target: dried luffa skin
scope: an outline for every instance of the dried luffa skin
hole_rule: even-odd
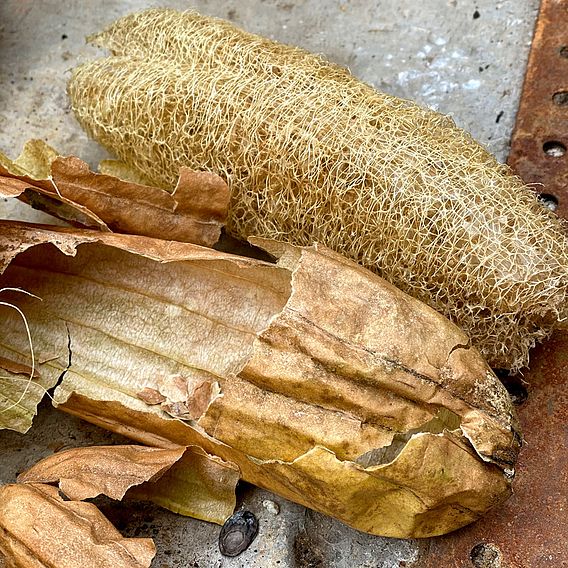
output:
[[[55,150],[41,140],[31,140],[26,143],[20,156],[14,162],[0,153],[0,197],[16,197],[76,226],[129,234],[135,234],[212,246],[218,241],[226,217],[229,200],[229,191],[225,182],[214,173],[194,171],[188,168],[181,168],[175,185],[170,192],[148,185],[145,180],[127,181],[112,175],[110,167],[105,166],[106,173],[96,173],[91,171],[86,163],[74,156],[60,157]]]
[[[171,449],[162,449],[131,445],[99,446],[73,448],[55,453],[41,460],[17,477],[19,483],[57,483],[62,492],[69,498],[75,500],[83,500],[103,494],[117,500],[121,500],[130,488],[149,481],[156,481],[182,457],[185,448]]]
[[[398,537],[426,537],[451,531],[472,521],[507,498],[520,440],[509,396],[464,333],[436,312],[359,266],[322,247],[300,248],[264,240],[255,241],[278,259],[277,265],[183,244],[136,237],[50,229],[3,222],[1,242],[6,269],[0,285],[17,287],[25,282],[43,301],[23,297],[18,303],[28,317],[37,348],[41,350],[63,326],[68,343],[66,371],[54,395],[60,408],[147,444],[157,446],[194,445],[239,467],[242,478],[370,533]],[[25,356],[25,343],[22,337],[8,348]]]
[[[57,483],[61,491],[71,500],[82,500],[103,494],[119,501],[125,497],[148,500],[175,512],[221,524],[232,514],[236,503],[235,488],[239,478],[238,467],[207,454],[199,447],[176,447],[165,449],[131,445],[127,446],[100,446],[75,448],[48,456],[18,476],[18,483]]]
[[[60,568],[82,568],[111,566],[115,568],[148,568],[155,554],[155,546],[151,538],[125,538],[93,504],[77,501],[64,501],[55,487],[37,483],[24,484],[12,484],[0,486],[0,553],[6,555],[6,568],[39,568],[56,566]]]
[[[316,241],[361,263],[460,325],[492,366],[516,370],[528,364],[529,348],[568,322],[568,245],[565,223],[539,203],[535,193],[446,116],[376,90],[319,56],[242,31],[227,21],[173,9],[152,9],[122,17],[90,40],[110,50],[112,56],[85,63],[74,70],[68,89],[75,116],[88,133],[112,152],[158,184],[167,187],[182,165],[219,173],[229,184],[231,195],[227,230],[236,237],[262,236],[307,246]]]

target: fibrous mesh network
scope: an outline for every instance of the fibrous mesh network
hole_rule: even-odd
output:
[[[68,88],[73,108],[80,123],[97,140],[158,185],[174,187],[180,166],[213,171],[226,178],[232,193],[228,231],[239,238],[258,235],[304,245],[319,242],[354,259],[451,319],[464,329],[492,366],[516,370],[527,364],[529,348],[563,324],[567,316],[568,272],[567,238],[564,224],[538,201],[535,193],[446,116],[380,92],[353,77],[348,71],[306,51],[249,34],[224,21],[190,12],[155,9],[124,17],[92,40],[111,50],[112,56],[77,67]]]

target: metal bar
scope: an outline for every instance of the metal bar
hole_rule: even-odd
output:
[[[538,192],[547,196],[558,205],[557,213],[568,218],[568,11],[568,0],[543,0],[536,26],[527,69],[508,162],[511,167],[528,183],[539,184],[534,187]]]

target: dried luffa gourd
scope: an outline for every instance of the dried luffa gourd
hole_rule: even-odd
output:
[[[508,394],[462,331],[430,308],[370,272],[323,247],[300,248],[267,240],[254,241],[279,260],[276,264],[231,255],[193,245],[138,237],[2,222],[0,246],[1,288],[24,288],[37,296],[6,296],[26,314],[34,345],[38,374],[59,379],[54,401],[64,410],[149,445],[169,447],[175,444],[197,446],[232,467],[235,463],[244,479],[373,534],[403,537],[423,537],[445,533],[473,521],[508,496],[520,439]],[[16,313],[0,306],[3,335],[0,359],[22,365],[29,361],[28,342]]]
[[[191,13],[157,8],[122,18],[92,40],[112,51],[112,56],[77,67],[68,88],[75,115],[88,133],[130,165],[164,187],[172,186],[180,166],[213,171],[227,180],[232,194],[227,228],[235,237],[262,236],[308,246],[317,241],[360,262],[403,290],[420,299],[461,326],[493,367],[517,369],[527,364],[529,348],[568,321],[568,245],[564,226],[509,169],[501,164],[448,117],[374,90],[342,69],[304,51],[249,34],[224,21]]]

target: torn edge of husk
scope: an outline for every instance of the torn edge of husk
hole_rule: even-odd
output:
[[[212,173],[181,167],[176,187],[171,192],[146,184],[144,180],[132,181],[132,175],[123,169],[103,163],[103,169],[122,175],[125,179],[109,174],[92,172],[86,163],[74,156],[62,157],[42,140],[31,140],[26,143],[20,156],[14,162],[0,152],[0,197],[17,198],[72,225],[80,227],[127,234],[135,234],[208,246],[212,246],[217,242],[226,219],[230,196],[227,184],[218,176]]]
[[[75,448],[56,453],[43,459],[18,476],[18,483],[57,483],[59,488],[70,500],[85,500],[103,494],[115,500],[129,499],[148,500],[179,514],[221,524],[233,513],[236,504],[235,489],[240,473],[235,465],[208,454],[198,446],[161,448],[131,445],[95,446]]]

